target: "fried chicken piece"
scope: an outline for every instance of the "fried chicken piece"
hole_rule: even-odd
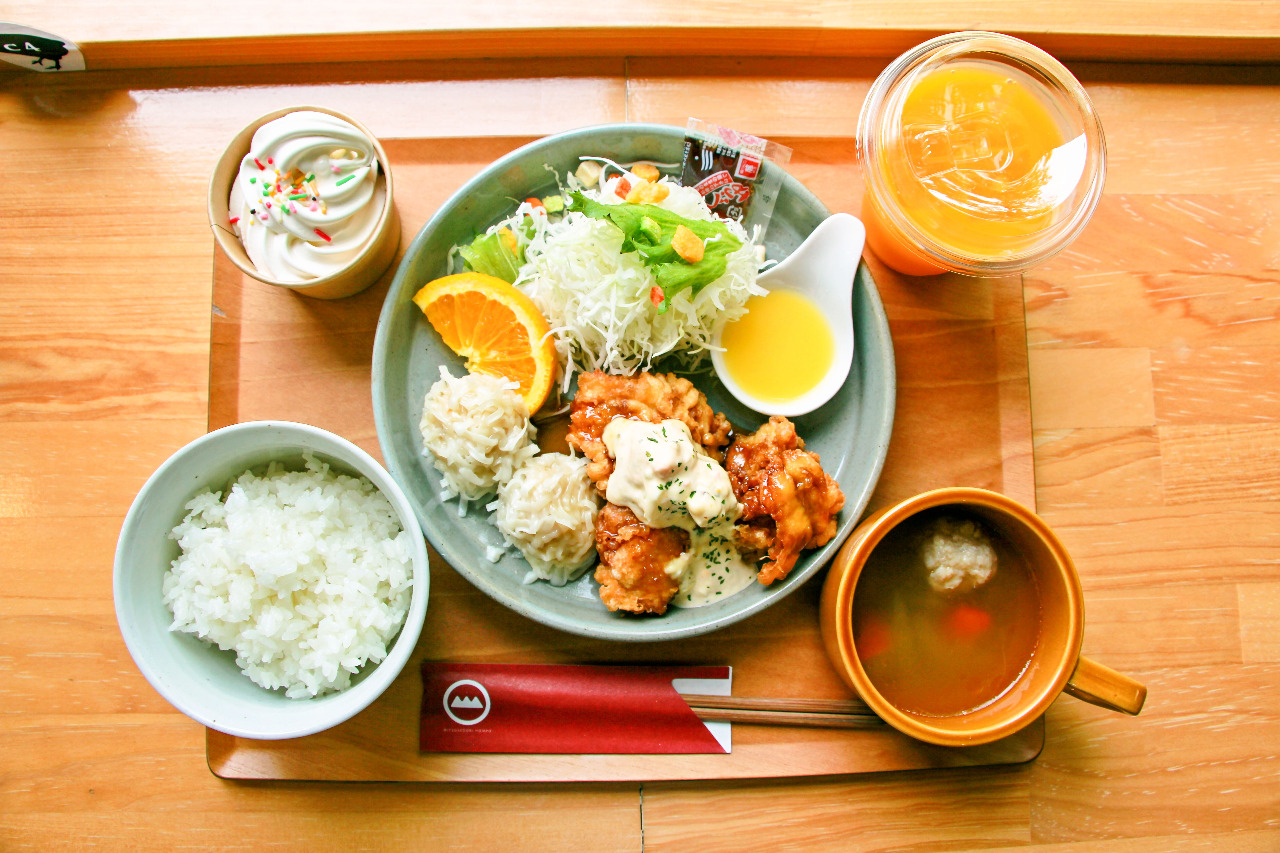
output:
[[[722,449],[728,442],[730,424],[724,416],[712,410],[703,394],[686,379],[669,374],[639,373],[633,376],[615,376],[596,371],[579,376],[577,393],[572,403],[568,444],[584,453],[588,460],[587,473],[603,496],[614,465],[603,440],[604,428],[617,415],[656,424],[668,418],[680,420],[687,425],[693,438],[716,462],[722,459]]]
[[[771,517],[765,516],[756,524],[742,522],[734,526],[734,541],[743,558],[753,562],[763,559],[774,542],[774,525]]]
[[[595,579],[601,584],[600,595],[605,605],[612,611],[662,614],[679,588],[680,580],[664,571],[667,564],[688,550],[690,542],[688,533],[680,528],[652,528],[644,524],[626,507],[608,503],[598,513],[596,528],[596,541],[600,562],[595,572]]]
[[[801,550],[822,546],[832,539],[837,529],[836,515],[843,506],[844,496],[837,483],[822,470],[818,456],[806,450],[792,423],[784,417],[774,416],[755,433],[736,435],[726,454],[725,464],[733,491],[742,508],[735,532],[743,550],[767,553],[768,559],[760,569],[757,579],[766,585],[786,577],[793,567]]]

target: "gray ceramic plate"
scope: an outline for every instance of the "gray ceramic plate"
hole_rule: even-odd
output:
[[[575,634],[622,641],[651,641],[683,638],[708,632],[756,614],[797,589],[831,559],[864,510],[881,471],[891,433],[895,396],[895,371],[892,345],[883,305],[865,264],[858,269],[853,307],[856,341],[854,364],[846,383],[833,399],[814,413],[795,419],[797,430],[847,496],[836,538],[824,547],[804,554],[788,578],[769,587],[755,584],[729,599],[702,608],[672,609],[659,618],[610,613],[601,602],[590,571],[575,583],[558,588],[545,583],[523,584],[528,566],[514,548],[496,565],[485,558],[483,541],[501,540],[481,507],[473,506],[467,518],[458,517],[456,502],[443,503],[438,496],[439,475],[425,456],[418,426],[425,394],[445,363],[456,376],[464,372],[461,360],[445,347],[411,299],[423,284],[447,273],[448,250],[509,213],[516,199],[547,195],[556,189],[551,168],[561,176],[577,167],[579,155],[606,156],[618,162],[645,160],[674,164],[681,158],[684,132],[678,127],[644,124],[614,124],[566,132],[531,143],[498,160],[457,191],[419,232],[400,265],[380,315],[373,356],[372,391],[378,437],[388,469],[406,491],[429,541],[446,561],[478,588],[507,607],[541,623]],[[785,174],[766,239],[769,258],[784,258],[829,214],[822,204],[795,179]],[[733,401],[711,374],[694,378],[713,406],[739,428],[755,429],[764,418]]]

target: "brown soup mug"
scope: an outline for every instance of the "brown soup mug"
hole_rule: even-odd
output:
[[[845,682],[886,722],[903,732],[924,741],[951,747],[983,744],[1008,736],[1034,721],[1063,691],[1087,702],[1124,713],[1138,714],[1146,698],[1146,688],[1136,681],[1080,655],[1084,622],[1083,592],[1077,572],[1063,544],[1038,515],[1010,498],[984,489],[954,487],[929,491],[873,513],[858,527],[833,561],[823,588],[820,611],[821,633],[830,659]],[[870,555],[890,530],[924,510],[955,507],[956,513],[981,520],[994,537],[1003,539],[1025,562],[1038,587],[1041,609],[1040,633],[1030,662],[1012,686],[994,701],[974,710],[951,716],[928,716],[901,709],[888,702],[871,682],[857,654],[853,633],[853,603],[859,577]]]

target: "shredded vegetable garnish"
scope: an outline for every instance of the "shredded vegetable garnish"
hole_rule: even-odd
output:
[[[596,219],[608,220],[624,234],[621,250],[625,254],[635,251],[652,272],[664,298],[656,302],[660,313],[666,313],[670,296],[688,288],[695,297],[705,285],[714,281],[726,272],[728,255],[741,248],[742,243],[731,234],[723,223],[689,219],[673,213],[655,204],[619,204],[607,205],[586,199],[581,193],[574,192],[570,212],[581,212]],[[688,231],[687,237],[700,256],[694,259],[683,256],[676,244],[682,230]]]
[[[612,221],[571,210],[562,216],[549,216],[546,210],[527,201],[518,205],[512,216],[489,229],[490,235],[506,227],[518,238],[523,259],[515,284],[533,299],[550,324],[562,364],[565,391],[575,370],[629,374],[651,368],[656,359],[672,355],[681,370],[698,370],[710,350],[714,327],[722,320],[733,320],[743,315],[748,297],[765,293],[756,283],[758,270],[757,247],[736,222],[723,222],[723,227],[741,245],[725,255],[725,271],[719,277],[698,287],[668,288],[665,296],[651,269],[637,251],[623,251],[625,235]],[[657,205],[686,219],[718,222],[695,190],[671,183],[669,194]],[[607,187],[580,190],[591,201],[606,205],[625,203]],[[569,175],[568,186],[577,190],[581,184]]]

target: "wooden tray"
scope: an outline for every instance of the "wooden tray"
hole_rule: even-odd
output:
[[[568,635],[520,617],[486,598],[431,552],[431,598],[422,635],[409,666],[380,699],[359,716],[328,732],[288,741],[251,741],[207,730],[207,756],[210,769],[222,778],[369,781],[635,781],[804,776],[1026,762],[1037,756],[1044,743],[1043,720],[996,744],[966,749],[931,748],[883,726],[859,731],[735,725],[731,755],[652,756],[423,754],[417,748],[421,660],[568,663],[675,663],[732,665],[737,696],[849,698],[825,656],[815,622],[821,576],[766,612],[708,636],[671,643],[626,645]],[[899,377],[894,435],[872,508],[938,485],[971,485],[999,490],[1035,508],[1025,327],[1021,279],[902,279],[870,259],[891,323]],[[394,268],[366,293],[329,303],[294,296],[246,278],[215,249],[209,428],[262,418],[302,421],[340,433],[381,459],[373,421],[369,383],[372,346],[379,312]],[[403,226],[402,249],[449,194],[484,165],[527,140],[504,138],[480,140],[384,140],[395,175]],[[843,188],[845,194],[824,194],[829,208],[853,210],[846,189],[858,179],[850,145],[792,143],[791,172],[823,198],[823,188]]]

